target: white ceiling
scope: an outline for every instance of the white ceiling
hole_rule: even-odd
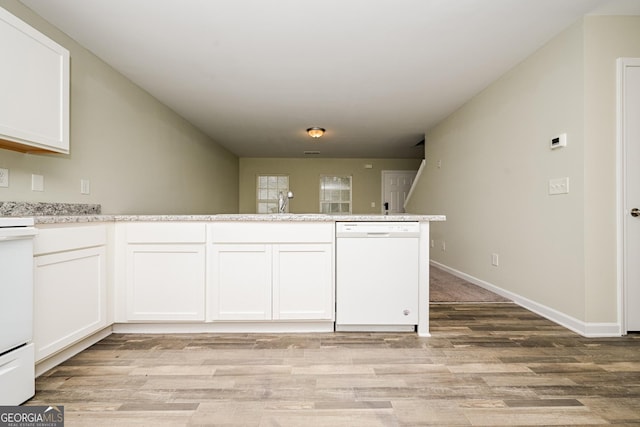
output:
[[[421,147],[414,147],[429,129],[580,17],[593,11],[605,14],[640,14],[640,0],[154,0],[21,0],[26,5],[240,157],[302,157],[305,150],[320,150],[320,157],[355,157],[418,158],[424,153]],[[314,125],[328,129],[320,140],[312,140],[304,130]]]

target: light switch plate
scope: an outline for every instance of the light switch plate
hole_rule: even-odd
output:
[[[81,179],[80,182],[80,190],[81,194],[85,195],[89,195],[90,193],[90,181],[87,179]]]
[[[0,187],[9,187],[9,169],[4,168],[0,168]]]
[[[548,194],[550,195],[569,194],[569,177],[563,177],[561,178],[557,178],[549,180]]]
[[[44,177],[41,175],[36,174],[32,174],[32,183],[31,187],[32,191],[38,191],[40,192],[44,191]]]

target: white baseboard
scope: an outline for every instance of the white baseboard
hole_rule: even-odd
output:
[[[35,368],[35,376],[37,377],[43,374],[67,360],[101,340],[109,336],[112,332],[111,325],[70,346],[54,354],[47,358],[37,362]]]
[[[239,333],[287,333],[310,332],[333,332],[335,324],[331,321],[318,321],[316,322],[221,322],[192,324],[158,323],[116,323],[95,333],[79,342],[47,358],[36,363],[35,371],[36,377],[46,372],[113,333]],[[442,264],[431,260],[430,265],[511,300],[515,303],[585,337],[613,337],[622,335],[622,326],[617,323],[604,323],[584,322],[544,305]]]
[[[614,323],[596,323],[584,322],[566,314],[522,296],[496,286],[490,283],[447,266],[438,262],[431,260],[430,265],[504,297],[523,307],[579,334],[586,337],[607,337],[622,336],[622,330],[621,325]]]
[[[325,333],[334,331],[334,325],[333,321],[284,322],[276,322],[272,321],[264,322],[249,322],[245,321],[231,322],[219,322],[197,323],[117,323],[113,325],[113,333],[147,333],[151,334],[158,333],[160,334],[165,333],[309,333],[320,332]]]

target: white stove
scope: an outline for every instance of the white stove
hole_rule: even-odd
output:
[[[13,217],[0,217],[0,228],[26,227],[34,227],[34,222],[33,218]]]
[[[18,405],[32,397],[35,391],[34,358],[34,347],[32,342],[33,330],[33,237],[37,234],[33,218],[0,217],[0,405]]]

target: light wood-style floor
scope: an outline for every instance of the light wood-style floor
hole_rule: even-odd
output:
[[[510,302],[510,300],[453,275],[441,269],[431,266],[430,269],[430,284],[429,295],[431,303],[475,302]]]
[[[583,338],[511,303],[485,304],[439,304],[431,306],[431,338],[420,338],[410,333],[358,333],[265,335],[255,334],[211,335],[113,335],[37,379],[37,394],[27,405],[65,405],[66,426],[306,426],[346,426],[591,425],[640,425],[640,335],[601,339]]]

